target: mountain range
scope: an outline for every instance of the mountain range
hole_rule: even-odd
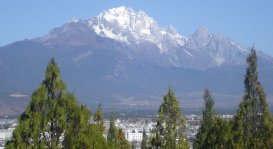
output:
[[[225,108],[236,107],[243,95],[244,87],[243,83],[246,64],[246,57],[251,50],[223,35],[210,33],[206,27],[201,27],[190,35],[185,36],[178,33],[173,26],[162,27],[151,17],[142,11],[138,11],[123,6],[103,11],[97,16],[86,19],[73,19],[69,20],[61,26],[50,30],[46,35],[32,39],[27,39],[11,43],[0,48],[0,113],[7,113],[11,114],[21,112],[28,101],[31,94],[43,79],[46,66],[51,56],[56,59],[60,67],[63,78],[67,83],[70,91],[75,93],[82,103],[88,105],[91,109],[101,103],[106,107],[122,108],[143,107],[157,107],[161,101],[169,86],[173,88],[183,107],[190,108],[199,108],[203,105],[202,95],[205,88],[209,88],[214,95],[217,108]],[[273,57],[258,50],[258,55],[260,78],[268,96],[268,102],[273,106],[273,78]]]

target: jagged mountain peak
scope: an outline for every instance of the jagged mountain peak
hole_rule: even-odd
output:
[[[106,10],[101,13],[96,17],[94,17],[88,21],[90,26],[98,35],[116,40],[122,42],[133,45],[137,45],[142,43],[147,42],[151,43],[155,45],[159,48],[161,53],[169,50],[170,41],[172,45],[181,46],[185,43],[186,37],[179,35],[173,27],[163,27],[159,26],[155,20],[151,17],[147,15],[144,11],[136,11],[131,8],[122,6],[120,7],[114,8]]]
[[[208,36],[209,35],[209,31],[207,27],[203,26],[199,27],[193,34],[193,35],[198,36]]]
[[[45,43],[51,45],[56,43],[56,41],[71,41],[74,36],[79,36],[79,34],[85,34],[89,32],[92,32],[101,37],[106,38],[112,39],[119,42],[125,43],[129,45],[136,46],[147,43],[155,45],[159,49],[160,53],[168,52],[174,48],[183,46],[187,40],[187,38],[177,33],[176,29],[172,26],[164,27],[160,26],[152,17],[148,16],[145,12],[140,10],[138,11],[128,7],[123,6],[119,7],[106,10],[95,16],[85,20],[79,19],[74,18],[69,20],[61,27],[56,28],[51,30],[47,35],[37,39],[37,40]],[[77,44],[85,44],[81,42],[83,41],[78,41]],[[66,40],[58,40],[63,37]],[[82,39],[83,38],[78,38],[74,40]],[[75,43],[75,41],[72,42]]]
[[[218,94],[220,103],[227,99],[227,104],[232,103],[230,97],[240,98],[240,91],[243,90],[242,82],[245,69],[246,59],[249,50],[222,34],[218,34],[210,33],[207,28],[203,27],[199,28],[196,32],[186,37],[178,34],[175,28],[171,26],[167,27],[162,27],[151,17],[142,11],[136,11],[130,8],[122,6],[104,11],[98,15],[87,19],[70,19],[61,26],[53,29],[45,36],[29,40],[18,41],[0,48],[0,85],[2,96],[10,98],[10,93],[21,91],[30,94],[39,83],[47,63],[52,56],[57,59],[64,75],[64,79],[70,84],[70,89],[77,89],[77,96],[88,104],[94,104],[88,99],[104,99],[106,106],[115,103],[115,105],[128,105],[132,103],[143,103],[142,99],[150,101],[152,106],[157,103],[157,96],[164,91],[166,86],[171,86],[175,88],[179,91],[178,95],[183,101],[188,98],[191,102],[197,99],[202,98],[200,94],[204,87],[208,86]],[[271,56],[257,51],[260,72],[262,81],[273,96],[272,90],[273,60]]]
[[[123,6],[119,7],[106,10],[99,14],[96,18],[99,20],[103,20],[115,25],[117,25],[122,28],[125,29],[127,29],[140,34],[150,34],[150,29],[155,26],[158,26],[155,20],[147,15],[145,12],[141,11],[136,11],[131,8]]]
[[[207,27],[201,26],[192,34],[188,36],[183,36],[179,34],[173,26],[163,27],[158,24],[153,18],[149,16],[143,11],[139,10],[135,10],[128,7],[123,6],[115,8],[109,9],[102,12],[95,16],[88,19],[70,19],[61,27],[56,28],[52,30],[45,36],[37,39],[46,45],[72,45],[74,46],[96,44],[94,45],[105,45],[104,39],[115,42],[119,42],[120,44],[133,49],[142,51],[145,57],[151,57],[148,59],[156,59],[157,62],[177,67],[183,67],[197,69],[205,69],[222,65],[241,65],[245,64],[245,58],[249,51],[238,43],[223,35],[210,33]]]

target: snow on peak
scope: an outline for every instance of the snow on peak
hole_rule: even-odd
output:
[[[150,35],[151,33],[151,29],[153,26],[157,26],[156,22],[142,11],[138,11],[138,12],[135,11],[131,8],[129,8],[122,6],[121,7],[115,8],[110,9],[103,12],[99,14],[97,18],[100,20],[104,20],[124,30],[128,30],[135,33],[145,35],[145,34]]]
[[[130,44],[138,44],[142,42],[149,42],[156,45],[161,51],[159,52],[164,52],[168,50],[168,44],[174,45],[181,46],[186,42],[186,38],[178,34],[173,27],[160,27],[154,19],[148,16],[145,12],[141,11],[136,11],[131,8],[128,8],[124,6],[120,6],[122,7],[113,8],[105,11],[101,13],[96,17],[90,20],[89,21],[89,26],[100,36],[109,38]]]

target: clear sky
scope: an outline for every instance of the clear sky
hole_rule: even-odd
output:
[[[188,35],[194,32],[198,27],[203,26],[207,27],[211,33],[221,33],[240,43],[245,47],[251,47],[253,44],[258,49],[266,52],[273,56],[273,0],[251,0],[206,0],[189,0],[185,1],[181,0],[16,0],[2,0],[0,3],[0,46],[3,46],[14,41],[22,40],[27,38],[29,39],[44,35],[52,28],[60,26],[70,18],[77,18],[84,19],[98,15],[101,11],[123,5],[138,10],[142,10],[155,19],[160,25],[164,26],[173,25],[181,35]]]

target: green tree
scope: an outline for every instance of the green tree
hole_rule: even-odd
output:
[[[269,111],[268,105],[266,101],[266,96],[264,91],[258,79],[257,58],[256,53],[253,47],[247,59],[248,66],[246,70],[245,81],[244,79],[245,89],[245,94],[240,104],[234,119],[233,130],[234,135],[233,136],[233,148],[271,148],[273,145],[273,140],[272,115]]]
[[[94,123],[98,125],[102,133],[103,132],[104,132],[105,129],[103,115],[103,111],[100,103],[99,106],[96,111],[94,115]]]
[[[213,136],[209,136],[210,132],[212,129],[216,115],[214,108],[214,100],[209,91],[209,90],[206,89],[204,92],[204,96],[203,97],[205,104],[205,109],[203,110],[203,114],[202,119],[200,123],[200,128],[199,126],[198,132],[196,136],[196,139],[193,145],[196,149],[210,148],[211,144],[211,137],[215,137]]]
[[[116,135],[117,139],[117,141],[119,149],[131,149],[131,147],[128,141],[126,140],[125,135],[122,130],[123,129],[119,128]]]
[[[115,119],[113,114],[112,112],[110,119],[110,123],[107,135],[107,141],[110,148],[113,148],[117,143],[116,135],[117,133],[117,129],[115,125]]]
[[[130,149],[131,147],[128,141],[126,140],[125,135],[122,131],[123,130],[119,128],[119,129],[115,126],[115,122],[114,113],[112,113],[110,119],[110,125],[108,131],[107,138],[108,148],[113,149]]]
[[[154,138],[152,139],[152,143],[153,147],[157,148],[174,149],[178,148],[178,146],[184,148],[189,148],[188,143],[189,142],[185,140],[185,132],[186,128],[185,123],[185,119],[181,113],[180,110],[180,105],[175,96],[174,93],[170,87],[167,94],[163,99],[163,102],[160,107],[158,113],[157,125],[156,125]],[[181,144],[177,145],[176,140],[178,138],[180,139]]]
[[[203,97],[205,104],[205,108],[203,111],[203,117],[200,123],[201,123],[196,136],[196,140],[194,141],[193,146],[196,149],[217,149],[230,148],[231,131],[230,122],[219,117],[217,117],[214,107],[214,100],[209,91],[207,88],[204,92],[204,96]]]
[[[148,138],[147,137],[146,130],[143,128],[142,136],[141,149],[148,149],[148,142],[147,144]]]
[[[211,129],[208,133],[207,135],[209,136],[206,142],[206,144],[210,144],[208,148],[209,149],[228,149],[232,148],[230,143],[231,137],[232,136],[231,133],[230,121],[229,120],[225,120],[222,118],[216,117],[214,120],[214,121],[213,125]]]
[[[67,117],[65,108],[67,103],[66,100],[67,95],[66,91],[66,87],[65,83],[61,79],[59,69],[53,58],[51,59],[46,70],[45,79],[40,86],[32,95],[30,104],[27,107],[24,113],[20,116],[19,123],[15,130],[13,134],[13,138],[7,144],[7,148],[12,146],[16,148],[26,147],[27,148],[32,147],[36,147],[47,146],[51,148],[60,148],[60,138],[66,128],[66,119]]]
[[[22,113],[19,119],[18,124],[13,133],[11,140],[6,143],[6,148],[52,148],[52,149],[65,147],[70,148],[74,148],[74,142],[78,146],[84,146],[84,142],[79,142],[79,138],[73,136],[81,136],[81,138],[86,138],[91,136],[90,131],[92,130],[89,121],[91,117],[89,110],[85,107],[81,107],[78,105],[76,97],[72,94],[66,91],[66,84],[62,81],[59,68],[56,63],[52,57],[46,69],[45,75],[45,79],[37,89],[32,93],[31,100],[25,111]],[[73,144],[67,144],[70,140]],[[98,135],[102,137],[102,134]]]
[[[81,106],[80,109],[75,112],[73,112],[73,119],[71,119],[70,126],[66,133],[63,145],[64,148],[72,148],[76,149],[79,148],[100,149],[104,149],[107,147],[105,138],[104,138],[99,126],[100,125],[95,124],[91,124],[90,121],[91,114],[89,110],[88,110],[86,106]]]

